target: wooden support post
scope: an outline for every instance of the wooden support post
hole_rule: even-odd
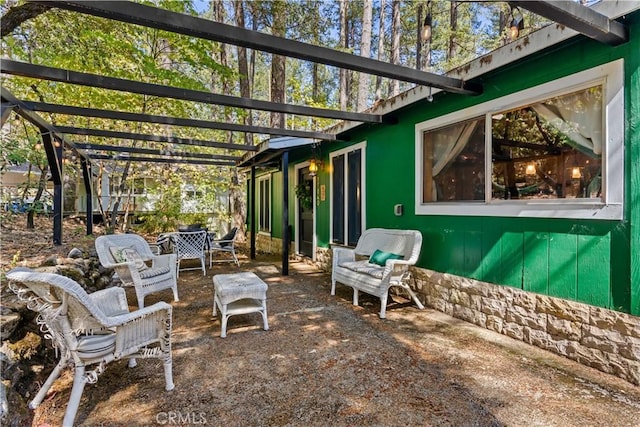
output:
[[[249,186],[251,187],[249,193],[250,195],[250,224],[251,228],[250,233],[250,259],[255,260],[256,258],[256,235],[257,231],[256,216],[256,198],[255,189],[256,175],[255,166],[251,167]]]
[[[282,165],[283,187],[283,202],[282,225],[282,276],[288,276],[288,272],[289,268],[288,261],[290,239],[289,226],[289,178],[288,173],[289,161],[288,157],[289,153],[285,150],[282,155]]]
[[[61,142],[55,140],[54,145],[55,155],[57,163],[56,167],[60,174],[60,180],[54,183],[53,210],[54,210],[53,223],[53,241],[54,245],[62,245],[63,214],[63,179],[64,175],[63,168],[63,146]],[[55,141],[58,143],[56,147]]]
[[[86,235],[93,235],[93,203],[92,205],[93,191],[92,178],[91,163],[87,160],[85,158],[81,158],[81,164],[83,176],[84,185],[86,196]]]

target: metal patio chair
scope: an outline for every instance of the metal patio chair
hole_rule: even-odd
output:
[[[233,227],[229,232],[220,239],[211,239],[209,243],[210,267],[212,266],[213,262],[233,262],[239,266],[239,261],[235,253],[235,241],[237,233],[237,227]],[[230,259],[213,260],[213,254],[219,252],[225,252],[231,254],[232,258]]]
[[[178,278],[180,270],[193,270],[202,269],[203,275],[206,275],[205,264],[205,246],[208,234],[204,229],[199,231],[189,231],[177,232],[172,234],[174,250],[177,257],[177,272]],[[181,268],[180,265],[182,260],[191,260],[194,259],[200,260],[201,267]]]

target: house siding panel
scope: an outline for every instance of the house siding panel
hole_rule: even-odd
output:
[[[549,275],[543,273],[549,271],[549,232],[524,231],[524,254],[523,277],[523,289],[532,292],[548,295],[549,289]]]
[[[610,307],[610,292],[611,286],[609,269],[605,267],[610,265],[610,234],[608,233],[603,236],[583,235],[579,235],[577,239],[578,243],[577,270],[578,281],[577,296],[578,301],[602,307]]]
[[[640,18],[636,12],[636,24],[629,26],[630,40],[625,64],[627,80],[625,81],[626,87],[625,99],[626,121],[627,125],[626,129],[627,149],[628,154],[626,166],[629,176],[627,191],[628,207],[630,223],[630,257],[631,263],[629,271],[630,276],[626,277],[618,271],[614,271],[615,275],[621,275],[619,283],[628,283],[632,285],[630,289],[622,291],[614,289],[615,300],[614,308],[626,305],[625,295],[628,291],[632,314],[640,315],[640,180],[640,131],[640,22]],[[623,254],[616,253],[615,260]],[[620,244],[625,241],[620,238]],[[627,233],[620,233],[623,237]]]
[[[557,297],[574,300],[577,298],[577,237],[571,234],[556,232],[549,233],[549,267],[548,271],[549,283],[549,294]]]

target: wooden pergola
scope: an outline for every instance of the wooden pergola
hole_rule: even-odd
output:
[[[58,246],[62,241],[62,161],[64,148],[79,155],[86,193],[92,195],[92,160],[125,160],[133,162],[179,163],[232,167],[241,164],[251,168],[251,180],[255,182],[255,168],[266,161],[277,161],[283,173],[283,231],[283,275],[288,274],[288,248],[290,240],[288,233],[288,146],[258,156],[263,147],[252,145],[85,128],[54,126],[41,117],[38,112],[168,125],[300,138],[306,141],[334,141],[340,138],[336,133],[253,126],[243,124],[201,120],[45,103],[19,99],[3,86],[0,90],[2,104],[1,119],[2,126],[13,111],[36,126],[41,134],[54,185],[54,206],[53,243]],[[137,3],[117,1],[38,1],[32,2],[85,14],[266,52],[421,85],[452,93],[472,96],[482,93],[482,85],[478,82],[448,77],[284,38]],[[392,113],[386,115],[361,112],[353,112],[274,102],[179,88],[2,59],[0,66],[1,73],[71,84],[208,104],[361,123],[394,123],[396,119]],[[526,9],[573,29],[589,37],[611,45],[623,43],[627,38],[626,28],[621,24],[575,1],[510,1],[511,5]],[[201,154],[184,152],[164,152],[160,150],[103,144],[75,143],[67,139],[67,135],[83,135],[207,147],[250,153],[244,160],[236,155]],[[92,197],[87,197],[87,234],[92,234]],[[255,259],[255,219],[251,213],[251,257]],[[251,205],[255,203],[255,192],[252,184]],[[95,151],[114,152],[118,154],[96,154]]]

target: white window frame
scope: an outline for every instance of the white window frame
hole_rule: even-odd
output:
[[[624,63],[621,59],[534,87],[439,117],[415,124],[416,173],[415,178],[415,215],[495,216],[504,217],[535,217],[618,220],[623,219],[624,185]],[[491,200],[491,178],[485,181],[485,201],[435,202],[422,203],[423,185],[423,132],[432,130],[481,116],[485,116],[485,128],[490,129],[493,114],[518,108],[548,99],[602,84],[605,103],[603,110],[605,142],[602,161],[603,191],[601,202],[594,199],[569,199]],[[492,176],[491,148],[492,131],[485,130],[485,178]]]
[[[256,188],[257,186],[256,197],[257,202],[256,205],[256,215],[258,223],[257,225],[256,223],[258,234],[270,235],[272,230],[272,213],[273,207],[271,202],[272,200],[272,180],[270,174],[267,174],[260,177],[256,178]],[[268,219],[267,217],[268,225],[267,230],[261,229],[260,221],[262,208],[262,186],[261,184],[265,181],[269,181],[269,193],[267,202],[270,207],[269,213],[270,212]]]
[[[361,204],[362,202],[361,211],[362,216],[361,221],[361,233],[366,230],[366,147],[367,143],[364,141],[340,150],[334,151],[329,154],[329,164],[333,166],[333,158],[341,155],[345,155],[345,178],[344,183],[346,196],[348,190],[347,186],[348,182],[348,166],[346,163],[348,158],[347,153],[361,149]],[[333,214],[334,210],[332,195],[330,199],[330,222],[329,226],[330,232],[330,245],[338,245],[334,243],[333,231]],[[345,246],[347,245],[348,235],[348,222],[345,218],[344,225]],[[333,169],[332,167],[329,181],[330,187],[330,195],[334,194],[333,181]],[[345,215],[348,211],[348,197],[345,197],[345,204],[344,209]]]

